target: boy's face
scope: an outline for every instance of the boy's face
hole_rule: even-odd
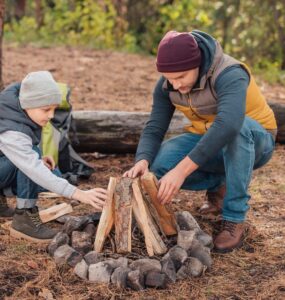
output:
[[[33,108],[25,109],[26,112],[30,119],[38,125],[42,127],[46,125],[50,119],[51,120],[54,116],[55,110],[58,106],[59,105],[47,105],[49,106],[45,106],[37,108]]]
[[[190,92],[195,84],[198,78],[199,74],[199,68],[197,68],[190,70],[181,72],[163,73],[162,74],[171,84],[175,90],[177,90],[182,94],[186,94]]]

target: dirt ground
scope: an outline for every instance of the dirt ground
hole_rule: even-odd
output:
[[[248,299],[285,299],[285,248],[284,244],[285,234],[285,172],[284,168],[285,154],[285,146],[278,145],[271,161],[263,168],[254,172],[250,188],[252,197],[248,220],[249,229],[242,249],[226,255],[213,254],[214,263],[212,269],[206,272],[203,277],[179,282],[169,286],[167,290],[155,290],[151,289],[140,292],[118,290],[112,286],[96,285],[82,281],[66,267],[57,267],[46,251],[45,247],[10,238],[4,229],[0,227],[0,299],[54,299],[40,296],[49,291],[55,299],[113,299],[200,299],[216,300],[225,299],[237,300]],[[151,93],[158,75],[155,70],[153,58],[121,53],[65,48],[42,49],[29,47],[20,48],[5,45],[3,74],[5,84],[21,80],[26,73],[35,70],[50,70],[57,80],[69,83],[73,89],[72,98],[75,109],[145,111],[151,109]],[[83,188],[98,186],[107,187],[109,176],[119,176],[133,164],[133,155],[119,155],[96,159],[94,155],[84,153],[84,157],[96,166],[96,172],[89,181],[80,183]],[[207,232],[215,234],[220,224],[199,217],[197,210],[203,200],[204,192],[193,192],[181,191],[173,202],[173,210],[189,210],[197,219],[202,228]],[[285,102],[285,88],[261,83],[267,98]],[[57,202],[66,201],[60,197],[59,199],[43,199],[39,201],[40,206],[47,207]],[[76,215],[91,212],[89,208],[80,204],[73,210]],[[5,219],[0,219],[0,224],[4,224]]]

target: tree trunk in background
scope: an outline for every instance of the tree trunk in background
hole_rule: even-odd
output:
[[[14,16],[17,21],[19,21],[23,16],[24,18],[26,7],[26,0],[16,0],[15,3],[14,12]]]
[[[240,7],[240,0],[236,0],[232,1],[228,2],[230,3],[224,2],[224,13],[223,11],[224,16],[223,21],[223,30],[222,47],[224,50],[228,43],[231,36],[229,34],[232,30],[231,26],[234,20],[239,13]],[[235,8],[233,12],[229,13],[227,11],[229,5],[233,5]]]
[[[146,112],[103,111],[74,111],[73,116],[76,122],[77,134],[80,144],[74,147],[76,151],[81,152],[121,153],[135,153],[141,133],[148,119],[150,114]],[[285,104],[283,103],[270,102],[269,104],[273,110],[277,121],[278,129],[277,142],[285,144]],[[184,133],[183,127],[190,122],[180,113],[176,113],[173,117],[166,136],[168,138]]]
[[[3,35],[4,25],[5,7],[5,0],[0,0],[0,90],[2,90],[4,86],[3,84],[2,75],[2,45]]]
[[[279,39],[280,43],[280,46],[282,50],[282,56],[281,69],[284,70],[285,70],[285,25],[284,27],[285,21],[282,22],[281,18],[285,18],[284,14],[285,12],[285,6],[284,2],[280,2],[276,3],[276,1],[273,1],[272,6],[273,4],[273,9],[275,22],[277,29]],[[277,5],[281,5],[284,6],[280,9],[277,8]],[[283,11],[284,13],[281,12]],[[283,27],[282,25],[283,23]]]
[[[43,11],[42,0],[36,0],[35,2],[36,6],[35,7],[35,11],[37,26],[38,29],[43,25],[44,17]]]

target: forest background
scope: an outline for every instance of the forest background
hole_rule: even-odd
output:
[[[90,0],[6,0],[4,35],[5,41],[19,45],[32,44],[39,47],[64,46],[82,46],[94,49],[107,49],[155,55],[158,42],[166,31],[174,29],[178,31],[190,31],[194,29],[198,29],[211,34],[221,42],[225,52],[244,62],[248,63],[261,78],[270,83],[285,84],[285,0],[226,0],[222,1],[190,0],[100,0],[96,1]]]

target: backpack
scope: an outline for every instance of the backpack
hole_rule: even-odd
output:
[[[76,128],[74,119],[72,117],[72,107],[70,101],[70,89],[67,84],[57,83],[62,95],[62,100],[60,106],[55,111],[54,117],[47,125],[43,127],[42,131],[41,144],[40,144],[43,156],[48,155],[52,156],[63,176],[66,179],[71,183],[76,185],[78,183],[78,179],[88,179],[94,171],[93,167],[81,157],[76,152],[72,147],[72,143],[78,145],[79,143],[76,133]]]

